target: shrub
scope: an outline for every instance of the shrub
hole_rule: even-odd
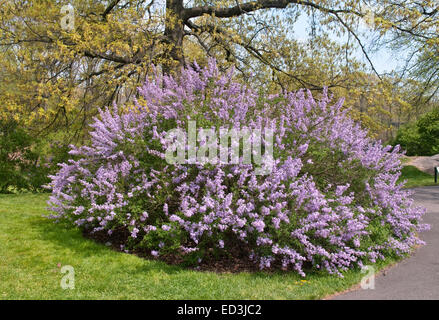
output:
[[[0,123],[0,193],[7,193],[13,191],[19,191],[28,188],[32,176],[33,168],[37,159],[36,154],[32,152],[31,147],[33,140],[15,121],[1,120]]]
[[[393,143],[395,145],[399,144],[406,152],[410,156],[431,156],[439,153],[439,108],[436,108],[425,114],[415,123],[410,124],[399,129],[396,137]]]
[[[406,150],[406,155],[411,156],[419,155],[423,155],[425,152],[421,143],[420,135],[417,128],[416,123],[412,123],[414,124],[409,124],[404,126],[399,129],[395,138],[391,143],[394,145],[400,145],[402,149]]]
[[[41,146],[46,143],[33,137],[15,121],[11,120],[0,120],[0,193],[8,193],[16,191],[41,191],[45,190],[43,186],[50,182],[48,175],[56,173],[58,169],[57,163],[67,161],[69,157],[68,151],[69,151],[68,145],[61,142],[52,142],[50,148],[46,151],[42,153]]]
[[[72,146],[72,157],[52,179],[53,194],[50,199],[51,218],[109,234],[123,230],[130,233],[125,245],[128,250],[142,250],[160,258],[172,254],[198,263],[212,252],[220,258],[223,253],[234,256],[237,245],[261,268],[291,268],[303,275],[310,269],[325,269],[333,274],[393,254],[402,255],[421,242],[416,235],[426,227],[419,223],[424,211],[411,205],[410,193],[397,183],[400,167],[398,148],[384,147],[378,142],[368,138],[367,133],[347,117],[341,100],[332,105],[326,91],[318,102],[307,92],[263,95],[233,80],[233,73],[220,74],[213,60],[203,69],[196,67],[182,70],[179,81],[171,77],[156,74],[139,89],[140,99],[130,111],[122,113],[116,108],[103,110],[93,124],[90,144],[79,148]],[[272,165],[271,174],[256,175],[256,163],[246,164],[242,153],[237,164],[222,162],[188,164],[169,164],[164,160],[170,143],[165,134],[171,129],[180,128],[186,130],[189,120],[195,120],[199,128],[272,128],[274,132],[273,155],[265,157],[265,165]],[[266,137],[263,148],[269,149]]]
[[[424,155],[433,155],[439,153],[439,108],[436,108],[422,116],[418,121],[417,124],[421,142],[421,144],[425,149]]]
[[[51,180],[48,176],[55,174],[59,169],[58,163],[67,162],[70,157],[69,152],[70,151],[69,144],[57,137],[52,135],[48,135],[44,138],[41,138],[35,142],[34,148],[35,152],[38,156],[38,160],[32,171],[31,178],[29,184],[29,189],[37,191],[48,191],[47,184],[49,184]]]

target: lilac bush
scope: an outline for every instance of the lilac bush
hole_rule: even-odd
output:
[[[421,224],[423,209],[414,206],[409,191],[397,182],[401,167],[399,148],[385,147],[367,136],[367,132],[349,118],[341,100],[332,104],[326,90],[318,101],[307,91],[290,92],[274,95],[264,95],[234,80],[232,72],[221,74],[212,59],[206,68],[195,67],[182,70],[179,80],[157,73],[139,89],[140,97],[132,108],[123,112],[117,108],[102,110],[92,125],[91,142],[86,146],[71,148],[72,159],[63,164],[51,181],[52,194],[49,202],[53,220],[69,222],[84,228],[111,233],[123,230],[129,234],[125,247],[130,250],[141,250],[158,257],[173,254],[199,263],[209,251],[233,255],[237,244],[261,268],[294,269],[303,276],[307,270],[322,269],[341,275],[342,271],[392,255],[402,255],[421,242],[416,234],[428,226]],[[272,128],[274,132],[273,156],[264,160],[271,161],[272,171],[267,175],[256,175],[254,164],[244,163],[242,155],[237,163],[197,163],[167,164],[164,153],[169,144],[165,133],[174,128],[186,129],[190,120],[205,128]]]

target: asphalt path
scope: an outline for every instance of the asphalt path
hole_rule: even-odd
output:
[[[425,207],[427,210],[423,222],[431,225],[431,229],[421,233],[421,237],[427,244],[419,248],[408,258],[397,264],[375,278],[375,289],[369,289],[365,290],[360,287],[342,294],[333,297],[332,299],[339,300],[385,300],[432,299],[439,300],[439,186],[432,187],[421,187],[414,189],[415,193],[413,196],[416,204]]]

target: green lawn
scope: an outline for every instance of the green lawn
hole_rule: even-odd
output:
[[[346,272],[344,279],[326,274],[310,274],[303,282],[301,277],[292,272],[271,274],[261,273],[219,274],[193,271],[155,261],[150,261],[128,254],[113,251],[105,246],[83,238],[78,230],[66,229],[44,218],[47,195],[37,194],[21,194],[19,195],[0,195],[0,299],[318,299],[335,292],[344,290],[359,282],[362,276],[359,270]],[[63,275],[59,266],[72,265],[75,271],[75,290],[64,290],[59,286]]]
[[[423,186],[435,185],[434,180],[434,176],[426,173],[411,165],[407,165],[409,166],[404,166],[402,170],[402,174],[400,178],[400,181],[407,180],[407,182],[405,186],[408,188]]]

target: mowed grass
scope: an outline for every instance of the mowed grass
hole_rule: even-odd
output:
[[[428,186],[435,185],[434,180],[434,176],[424,172],[420,170],[416,167],[411,165],[408,165],[403,167],[401,171],[402,173],[399,179],[399,181],[407,180],[407,183],[405,185],[406,188],[411,188],[423,186]]]
[[[343,278],[323,273],[311,274],[304,279],[292,272],[264,273],[217,274],[210,272],[199,272],[165,264],[157,261],[149,261],[130,254],[113,251],[105,246],[84,238],[78,230],[65,228],[43,217],[48,196],[43,194],[20,194],[16,195],[0,195],[0,299],[318,299],[349,288],[360,281],[363,274],[358,270],[346,272]],[[59,284],[63,276],[60,266],[74,266],[75,274],[75,290],[63,290]],[[390,261],[375,266],[380,268]]]

